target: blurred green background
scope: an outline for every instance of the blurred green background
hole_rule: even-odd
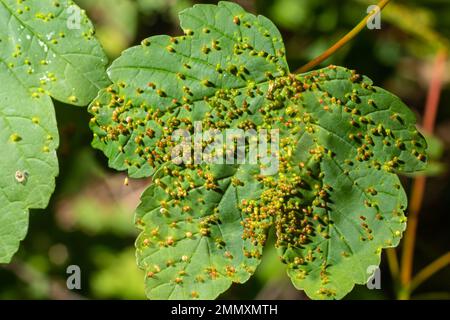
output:
[[[124,185],[125,176],[108,169],[106,158],[90,147],[91,133],[88,127],[89,117],[85,109],[58,104],[56,109],[62,144],[58,150],[61,168],[56,190],[48,209],[32,211],[28,235],[11,265],[0,267],[0,299],[144,299],[143,274],[135,265],[133,244],[138,231],[133,226],[133,211],[137,204],[141,193],[149,181],[130,181],[128,186]],[[376,84],[396,93],[414,110],[421,121],[432,72],[433,61],[438,49],[448,46],[450,31],[450,0],[398,1],[391,2],[382,14],[382,28],[378,30],[364,30],[357,38],[326,62],[352,68],[372,78]],[[236,2],[252,12],[265,15],[275,22],[284,36],[290,67],[294,70],[321,53],[359,22],[372,2],[364,0],[241,0]],[[192,0],[75,0],[87,12],[96,25],[97,35],[112,61],[122,50],[139,43],[144,37],[160,34],[180,34],[177,15],[179,11],[197,2]],[[421,212],[414,270],[418,270],[449,250],[450,202],[450,182],[448,170],[450,163],[450,64],[448,62],[434,137],[428,137],[432,159],[424,205]],[[247,284],[234,286],[220,298],[228,299],[307,299],[302,293],[293,288],[270,243],[257,273]],[[395,299],[395,286],[383,255],[381,268],[382,290],[370,290],[363,286],[357,286],[347,299]],[[450,267],[437,273],[415,291],[413,298],[450,298]],[[66,267],[72,264],[79,265],[82,271],[82,289],[73,291],[66,290]],[[404,178],[404,185],[409,191],[412,179]]]

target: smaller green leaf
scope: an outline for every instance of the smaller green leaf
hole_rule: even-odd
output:
[[[0,263],[8,263],[27,233],[29,209],[40,209],[46,207],[55,186],[55,178],[58,174],[58,163],[56,155],[59,139],[54,110],[51,97],[66,103],[83,106],[88,104],[95,96],[98,90],[110,83],[105,72],[107,60],[100,46],[94,37],[93,27],[83,11],[68,0],[29,0],[25,1],[7,0],[0,0],[0,80],[2,84],[0,91],[0,189]],[[73,29],[67,26],[73,17],[78,23]]]

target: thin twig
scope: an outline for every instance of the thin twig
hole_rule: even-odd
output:
[[[303,73],[309,71],[327,59],[345,45],[349,42],[367,26],[367,22],[375,15],[379,13],[391,0],[383,0],[378,3],[375,9],[370,12],[364,19],[359,22],[359,24],[332,46],[319,56],[297,70],[295,73]]]
[[[411,281],[409,288],[409,292],[415,291],[414,290],[433,275],[450,264],[450,252],[447,252],[447,253],[440,257],[423,269],[418,273],[416,275]]]
[[[403,241],[401,264],[400,280],[402,287],[399,298],[404,299],[410,298],[408,290],[410,281],[412,274],[413,261],[415,244],[419,213],[421,209],[426,185],[426,176],[420,176],[414,179],[411,195],[407,228],[405,234]]]

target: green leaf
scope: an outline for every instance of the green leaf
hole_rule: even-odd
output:
[[[67,11],[72,1],[32,0],[23,1],[7,0],[0,0],[0,77],[2,84],[0,91],[0,143],[2,150],[0,157],[0,263],[8,263],[17,249],[20,241],[25,237],[28,226],[28,210],[34,208],[45,208],[53,191],[58,170],[56,151],[59,141],[54,111],[51,97],[63,102],[82,106],[88,104],[99,89],[109,84],[105,71],[107,61],[100,46],[93,37],[93,27],[83,12],[77,6],[72,6],[72,11]],[[80,29],[68,29],[68,20],[78,12],[80,13]]]
[[[109,70],[113,85],[102,92],[90,108],[95,147],[106,153],[112,168],[127,170],[132,177],[157,176],[155,182],[143,195],[136,221],[142,232],[137,242],[138,265],[146,270],[147,295],[151,298],[213,298],[228,288],[231,282],[244,282],[256,266],[270,226],[275,228],[280,255],[295,286],[314,298],[342,298],[358,283],[365,283],[369,277],[368,268],[378,265],[382,248],[396,246],[405,228],[406,197],[396,174],[424,169],[426,143],[416,129],[414,115],[396,96],[373,85],[369,79],[345,68],[333,66],[301,75],[289,75],[280,34],[269,20],[246,13],[236,4],[222,2],[217,5],[197,5],[180,13],[180,18],[185,37],[156,36],[143,40],[142,45],[125,51]],[[196,137],[195,122],[200,120],[203,132],[210,129],[279,129],[280,135],[279,171],[275,176],[263,176],[264,164],[227,165],[190,163],[177,166],[171,160],[172,149],[180,144],[171,137],[176,130],[185,129]],[[185,236],[203,228],[201,223],[185,224],[193,219],[211,219],[222,223],[211,225],[211,230],[194,240]],[[218,234],[224,241],[222,252],[211,250]],[[223,250],[232,252],[236,261],[223,260]],[[234,278],[225,272],[230,266],[240,275]],[[217,279],[205,278],[210,273],[223,275]],[[229,238],[219,233],[226,228]],[[183,212],[185,206],[195,209]]]

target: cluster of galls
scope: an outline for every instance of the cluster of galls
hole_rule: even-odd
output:
[[[244,130],[255,129],[257,125],[251,119],[254,112],[252,108],[255,103],[257,103],[256,98],[264,96],[264,92],[257,86],[253,83],[249,83],[246,89],[221,89],[217,90],[214,96],[210,98],[205,98],[205,102],[209,105],[210,112],[206,113],[203,120],[203,124],[204,128],[220,129],[235,128],[243,129]]]
[[[304,132],[311,134],[315,132],[312,126],[315,122],[312,116],[302,108],[302,93],[315,88],[314,85],[304,82],[292,75],[284,78],[278,78],[270,82],[266,96],[267,103],[258,110],[264,115],[263,127],[280,127],[282,134],[279,173],[276,177],[266,177],[262,180],[265,190],[258,201],[243,201],[241,205],[243,213],[247,213],[243,222],[244,230],[243,235],[244,239],[249,239],[256,245],[264,245],[267,238],[267,231],[271,226],[275,227],[277,239],[275,244],[285,252],[304,247],[313,241],[316,235],[325,239],[329,238],[327,229],[329,222],[327,211],[329,209],[327,203],[332,186],[323,186],[321,182],[323,175],[320,171],[320,161],[325,156],[334,156],[331,151],[317,144],[307,152],[306,161],[298,161],[295,157],[296,149],[303,147],[298,145],[298,141]],[[296,265],[312,262],[315,258],[313,253],[309,252],[302,257],[298,251],[295,258],[281,256],[285,263]]]
[[[232,176],[217,178],[215,173],[206,167],[180,170],[175,166],[166,166],[154,181],[152,196],[159,204],[150,212],[142,212],[136,222],[143,231],[138,240],[138,255],[147,257],[152,256],[151,263],[145,261],[144,266],[146,270],[148,281],[159,281],[161,272],[166,272],[168,267],[174,273],[171,282],[175,285],[181,285],[197,287],[198,284],[224,277],[230,278],[232,281],[239,282],[238,273],[244,271],[253,272],[255,268],[245,263],[237,263],[233,255],[229,250],[220,226],[222,222],[218,206],[210,212],[202,209],[209,194],[216,192],[223,193],[229,185],[242,186],[244,182]],[[203,241],[207,242],[208,251],[211,258],[207,261],[202,261],[198,268],[188,268],[193,258],[195,259],[199,246],[203,247]],[[190,249],[180,255],[175,248],[182,240],[186,246],[187,242],[191,241]],[[195,298],[199,297],[198,291],[192,291],[191,297]],[[249,250],[249,256],[254,256],[256,252]]]
[[[179,128],[183,127],[192,130],[192,124],[190,120],[186,118],[179,119],[175,116],[175,112],[164,112],[157,108],[153,108],[144,103],[137,106],[133,104],[133,100],[125,97],[119,93],[121,88],[125,88],[125,83],[121,83],[118,89],[116,86],[109,87],[99,100],[95,101],[90,107],[90,111],[93,116],[91,120],[91,125],[94,129],[94,138],[105,144],[113,144],[117,149],[116,153],[126,155],[123,161],[126,168],[133,167],[139,169],[145,166],[152,168],[156,168],[169,161],[172,148],[176,145],[171,140],[172,133]]]
[[[249,239],[254,246],[259,246],[263,247],[265,245],[267,238],[267,230],[271,227],[272,223],[272,219],[273,213],[268,210],[264,207],[260,206],[259,201],[253,200],[242,200],[240,205],[240,209],[243,214],[243,221],[240,222],[243,227],[243,233],[242,238],[245,240]],[[250,251],[246,256],[251,256]],[[259,256],[258,252],[256,257],[260,257]]]

